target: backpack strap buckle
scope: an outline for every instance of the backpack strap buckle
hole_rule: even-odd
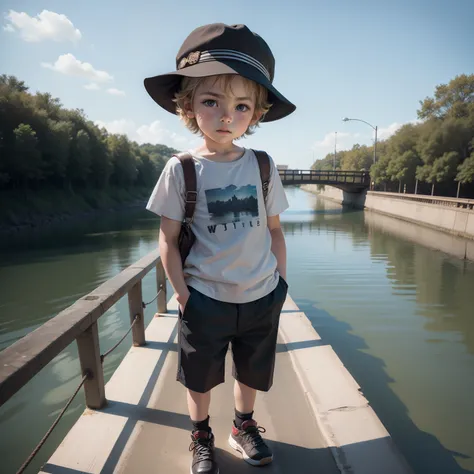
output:
[[[186,193],[186,197],[185,202],[187,203],[191,203],[195,204],[197,201],[197,195],[198,195],[197,191],[187,191]]]

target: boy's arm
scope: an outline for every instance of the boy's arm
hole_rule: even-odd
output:
[[[270,231],[271,237],[272,237],[271,250],[274,254],[277,260],[277,269],[282,278],[286,281],[286,246],[283,231],[282,231],[280,222],[279,215],[267,217],[267,225]]]
[[[181,307],[182,313],[190,294],[185,281],[182,267],[182,263],[178,245],[178,238],[181,227],[181,222],[167,218],[162,215],[159,234],[159,250],[161,258],[165,271],[176,294],[177,300]]]

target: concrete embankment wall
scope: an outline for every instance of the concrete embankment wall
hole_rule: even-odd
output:
[[[375,227],[380,227],[409,240],[415,241],[420,244],[445,252],[460,258],[474,260],[474,210],[469,210],[401,199],[380,193],[354,194],[345,192],[333,187],[326,186],[324,190],[318,191],[316,185],[305,185],[301,188],[342,204],[367,210],[366,221]],[[379,214],[376,218],[370,211],[397,219],[385,219]],[[399,219],[406,221],[401,223]]]

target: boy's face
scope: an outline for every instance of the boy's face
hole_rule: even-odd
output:
[[[260,117],[255,112],[255,92],[245,81],[242,77],[235,75],[226,91],[224,81],[215,77],[211,77],[202,82],[196,89],[191,108],[187,112],[188,118],[195,118],[202,133],[207,137],[217,143],[223,144],[231,142],[244,134],[250,125],[255,123]]]

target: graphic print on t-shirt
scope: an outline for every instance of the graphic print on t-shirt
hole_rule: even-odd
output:
[[[230,185],[224,188],[218,188],[205,190],[207,205],[211,221],[216,224],[224,224],[242,221],[244,219],[250,219],[259,215],[258,206],[257,190],[255,185],[247,185],[238,187],[234,185]]]

